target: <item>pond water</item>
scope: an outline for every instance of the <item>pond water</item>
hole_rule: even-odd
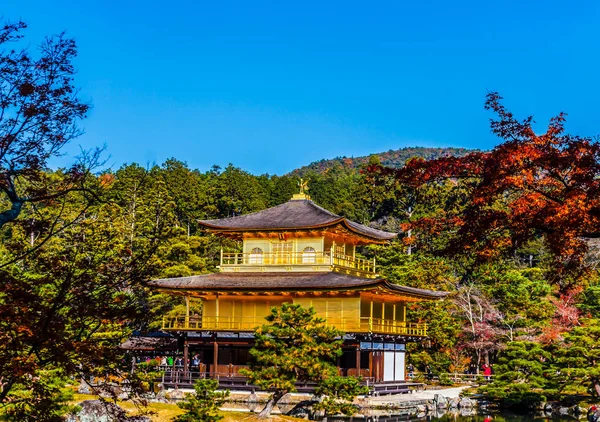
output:
[[[327,419],[327,422],[388,422],[413,421],[417,422],[421,421],[426,422],[522,422],[539,421],[537,422],[550,421],[556,422],[565,421],[577,421],[577,419],[569,416],[559,417],[540,413],[536,415],[532,414],[522,414],[472,409],[466,409],[446,411],[440,410],[434,413],[422,414],[416,414],[414,409],[395,410],[363,409],[362,413],[351,418],[331,417]],[[228,403],[225,407],[229,410],[259,412],[264,405],[256,403]],[[286,413],[294,408],[294,404],[279,404],[275,409],[281,412]]]
[[[420,421],[435,422],[508,422],[553,421],[557,422],[562,421],[577,421],[577,419],[568,416],[562,417],[553,417],[549,415],[542,415],[520,414],[501,412],[488,412],[468,415],[457,412],[447,412],[443,414],[429,415],[422,416],[413,414],[397,415],[363,416],[351,418],[329,418],[328,422],[334,421],[339,422],[359,421],[362,420],[368,422],[389,422],[412,421],[416,422]]]

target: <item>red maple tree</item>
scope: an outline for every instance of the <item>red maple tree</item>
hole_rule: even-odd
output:
[[[553,254],[557,268],[571,270],[583,267],[583,258],[587,251],[587,238],[600,238],[600,144],[592,139],[566,134],[564,126],[566,116],[563,112],[551,119],[544,134],[536,134],[532,126],[534,122],[532,116],[520,121],[505,108],[498,93],[487,94],[485,108],[494,112],[496,117],[491,119],[491,130],[504,141],[489,152],[476,152],[463,157],[446,157],[429,161],[414,159],[398,170],[371,165],[370,172],[393,176],[399,183],[416,186],[448,180],[453,180],[468,192],[464,207],[458,214],[443,213],[414,222],[413,228],[430,231],[451,230],[454,238],[447,248],[450,253],[462,252],[473,253],[480,259],[487,260],[516,249],[533,238],[542,237],[547,247]]]

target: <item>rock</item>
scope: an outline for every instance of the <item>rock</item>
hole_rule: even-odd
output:
[[[185,392],[184,392],[181,390],[176,388],[176,389],[169,391],[166,393],[166,397],[172,400],[180,400],[185,398]]]
[[[445,397],[440,394],[435,394],[434,399],[434,403],[437,409],[444,409],[448,408],[448,401]]]
[[[160,388],[158,392],[156,393],[155,400],[161,402],[167,399],[167,393],[165,389],[164,388]]]
[[[309,419],[311,412],[311,406],[315,403],[310,400],[303,400],[295,405],[286,415],[298,418]]]
[[[463,398],[459,401],[458,406],[458,408],[461,409],[472,409],[473,407],[473,402],[468,398]]]
[[[117,405],[113,403],[106,402],[99,400],[87,400],[78,404],[81,409],[75,414],[69,415],[66,421],[73,422],[146,422],[150,422],[150,418],[143,416],[131,417],[127,415],[125,411]]]
[[[460,416],[470,416],[474,414],[475,414],[475,409],[471,408],[460,408],[459,411]]]
[[[247,403],[258,403],[259,401],[257,394],[253,391],[252,392],[249,396],[248,394],[247,400],[246,398]]]
[[[558,408],[558,414],[563,416],[568,415],[569,415],[569,408],[565,407],[562,407]]]
[[[418,405],[415,407],[418,414],[423,413],[423,414],[426,413],[427,409],[425,405]]]
[[[577,417],[586,413],[587,412],[586,409],[583,408],[577,405],[575,405],[568,408],[568,414]]]
[[[437,409],[435,403],[429,400],[426,403],[426,408],[428,413],[433,412]]]
[[[460,399],[458,398],[452,398],[448,400],[448,405],[450,409],[457,409],[459,405],[460,401]]]
[[[279,399],[278,404],[280,403],[283,404],[288,404],[290,401],[291,397],[292,396],[288,393]]]
[[[87,394],[87,395],[91,394],[91,390],[88,384],[84,382],[81,382],[78,388],[77,393],[80,394]]]
[[[322,410],[317,411],[313,412],[312,417],[313,420],[321,420],[325,418],[325,412]]]

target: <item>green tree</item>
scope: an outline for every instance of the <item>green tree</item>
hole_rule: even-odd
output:
[[[281,307],[274,307],[266,318],[269,324],[259,327],[255,332],[255,345],[250,352],[253,358],[250,363],[250,369],[243,372],[249,382],[264,390],[274,392],[259,415],[260,419],[268,417],[276,404],[287,393],[296,391],[296,382],[319,381],[337,375],[337,369],[334,364],[335,358],[341,355],[342,333],[337,329],[325,326],[324,320],[315,316],[315,310],[311,308],[307,309],[295,304],[284,303]]]
[[[157,172],[157,176],[163,181],[170,197],[175,205],[175,211],[178,225],[183,226],[188,237],[195,233],[197,226],[195,222],[198,219],[206,218],[207,212],[205,208],[208,203],[207,193],[207,178],[201,175],[197,170],[193,171],[189,169],[186,163],[172,158],[165,161]]]
[[[4,404],[0,410],[0,420],[17,421],[32,421],[55,422],[64,421],[63,415],[76,409],[68,402],[73,400],[74,393],[71,387],[66,386],[68,379],[60,370],[47,369],[37,371],[34,376],[27,379],[21,379],[19,383],[14,385],[10,402]]]
[[[363,395],[369,393],[369,388],[360,384],[360,379],[356,377],[331,376],[322,380],[315,391],[315,395],[321,400],[313,406],[314,410],[324,412],[326,417],[342,414],[348,416],[355,414],[357,410],[357,406],[353,404],[353,400],[359,395]]]
[[[558,345],[556,349],[556,364],[559,380],[563,390],[569,389],[573,392],[583,392],[581,389],[587,390],[596,398],[600,397],[600,319],[588,319],[581,321],[583,325],[575,327],[569,332],[565,334],[563,343]]]
[[[507,346],[499,355],[498,362],[495,366],[495,374],[493,380],[489,385],[479,388],[492,399],[500,401],[504,407],[513,407],[532,406],[546,400],[545,394],[552,392],[547,374],[550,370],[550,362],[551,354],[538,343],[525,341],[509,342]]]
[[[49,160],[60,155],[63,147],[81,133],[77,126],[78,121],[86,116],[89,106],[78,99],[78,91],[73,84],[74,67],[73,62],[77,54],[76,43],[63,34],[47,38],[39,47],[39,57],[33,56],[27,48],[10,48],[8,44],[17,42],[22,37],[21,32],[27,26],[22,22],[4,24],[0,29],[0,66],[3,81],[0,85],[0,170],[0,194],[2,201],[0,211],[0,227],[15,220],[21,213],[25,204],[46,203],[62,197],[70,192],[87,190],[86,182],[91,176],[90,168],[97,164],[98,153],[83,154],[80,161],[65,173],[65,177],[56,179],[45,173]]]
[[[168,219],[158,218],[158,225],[141,225],[133,239],[129,238],[128,222],[125,211],[117,205],[104,203],[89,208],[87,214],[78,216],[76,224],[69,225],[38,248],[35,254],[0,268],[0,372],[1,376],[0,407],[6,407],[20,398],[23,385],[32,391],[26,399],[29,404],[52,399],[52,389],[33,386],[43,373],[50,371],[78,378],[88,374],[107,381],[113,377],[122,380],[128,380],[134,389],[142,389],[142,381],[131,373],[123,351],[117,347],[135,330],[144,327],[147,314],[144,306],[145,288],[142,281],[157,274],[158,266],[154,254],[169,231]],[[13,257],[21,255],[24,249],[29,247],[29,237],[26,232],[27,218],[17,220],[12,224],[8,239],[0,246],[0,261],[13,262]],[[70,211],[77,212],[80,204],[74,203]],[[151,209],[155,218],[157,210],[165,211],[160,207]]]
[[[218,217],[230,217],[260,210],[266,207],[265,196],[261,185],[256,177],[245,171],[230,164],[221,174],[214,174],[209,179],[209,184],[211,189],[211,193],[214,197],[218,212]]]
[[[584,290],[579,307],[582,311],[588,315],[593,318],[600,318],[600,285],[592,285]]]
[[[216,422],[224,418],[219,412],[220,407],[223,405],[229,396],[229,390],[223,391],[216,391],[218,387],[218,381],[211,379],[200,379],[195,382],[194,386],[195,394],[186,394],[185,400],[177,404],[179,408],[186,410],[187,412],[174,418],[174,422]]]

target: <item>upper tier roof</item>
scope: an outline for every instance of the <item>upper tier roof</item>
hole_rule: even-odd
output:
[[[381,278],[377,279],[368,279],[332,272],[314,273],[217,273],[155,280],[148,282],[150,286],[172,291],[176,291],[233,292],[269,291],[292,292],[322,290],[320,291],[357,290],[365,290],[377,288],[382,288],[392,294],[403,295],[419,299],[441,299],[447,296],[448,292],[440,292],[398,285]]]
[[[293,199],[283,204],[254,213],[221,219],[207,220],[200,220],[199,223],[212,231],[231,232],[266,231],[278,231],[324,228],[340,225],[349,231],[356,234],[379,242],[393,239],[398,234],[375,229],[349,220],[325,209],[306,199],[298,200]]]

